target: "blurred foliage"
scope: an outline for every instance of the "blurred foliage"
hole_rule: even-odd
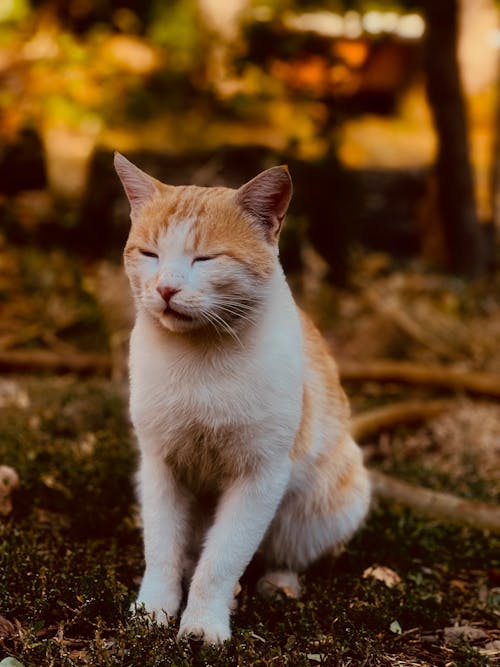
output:
[[[0,6],[0,22],[12,22],[21,20],[25,18],[29,12],[30,9],[29,4],[29,0],[5,0]]]
[[[143,76],[153,70],[158,59],[154,49],[131,36],[127,38],[113,35],[109,28],[100,26],[82,39],[52,22],[35,24],[28,20],[23,29],[14,31],[10,27],[3,31],[3,42],[8,36],[10,49],[19,54],[18,75],[24,85],[8,79],[1,100],[1,111],[8,116],[4,122],[8,125],[23,125],[31,123],[39,126],[49,121],[78,127],[83,126],[89,127],[120,116],[124,99],[143,85]]]
[[[9,0],[0,16],[0,132],[10,137],[20,128],[31,125],[43,130],[49,125],[62,124],[96,136],[103,127],[111,129],[167,114],[169,110],[183,111],[205,106],[205,118],[222,118],[226,114],[243,122],[265,122],[275,127],[291,142],[297,139],[296,127],[300,123],[313,126],[299,132],[301,144],[314,143],[309,152],[322,154],[326,146],[316,145],[329,117],[328,109],[318,107],[312,113],[306,107],[301,115],[288,110],[289,106],[325,100],[321,92],[311,95],[303,78],[313,76],[314,87],[324,65],[316,63],[299,80],[299,88],[291,91],[289,78],[263,66],[262,54],[255,58],[246,30],[230,43],[225,42],[204,15],[197,0],[173,0],[167,3],[154,0],[142,3],[132,0],[35,2],[30,6],[27,0]],[[404,3],[379,1],[314,3],[297,0],[274,0],[253,2],[249,1],[242,15],[243,24],[258,29],[270,26],[269,36],[278,43],[285,58],[302,50],[311,36],[285,33],[280,29],[283,13],[318,7],[335,10],[396,7],[401,11]],[[224,72],[212,67],[218,48],[223,48]],[[273,25],[280,39],[273,38]]]
[[[68,353],[78,348],[90,351],[108,350],[107,333],[91,290],[91,286],[81,273],[75,258],[68,253],[54,250],[48,253],[35,248],[19,249],[5,243],[0,238],[0,305],[2,312],[0,331],[0,349],[33,348],[47,348]]]
[[[145,3],[141,15],[136,15],[131,9],[120,7],[105,15],[96,9],[103,4],[111,10],[110,3],[80,3],[87,6],[86,31],[78,31],[83,18],[78,16],[78,22],[70,9],[79,5],[73,1],[60,9],[57,3],[46,3],[30,9],[26,1],[12,0],[0,18],[0,79],[2,83],[0,98],[0,131],[10,135],[28,124],[42,129],[48,124],[60,124],[96,133],[103,124],[115,126],[137,116],[136,107],[148,107],[148,96],[168,106],[170,96],[175,99],[173,82],[183,91],[187,90],[181,79],[196,77],[203,58],[202,33],[197,17],[196,4],[192,0],[169,3]]]
[[[256,7],[266,7],[277,13],[285,10],[304,11],[311,11],[318,10],[342,13],[349,10],[363,12],[374,10],[388,11],[393,10],[412,9],[419,8],[420,4],[419,0],[253,0],[252,4]]]
[[[396,24],[406,11],[418,12],[418,3],[411,0],[236,0],[218,5],[214,0],[31,0],[7,0],[0,11],[0,210],[11,229],[17,221],[20,207],[33,230],[40,221],[48,228],[47,218],[64,220],[63,226],[76,228],[83,220],[75,208],[61,215],[57,208],[38,216],[38,198],[12,202],[22,183],[25,190],[42,189],[26,183],[28,143],[24,143],[14,170],[10,148],[30,131],[40,139],[38,153],[45,171],[39,180],[53,196],[73,201],[84,199],[85,188],[94,182],[91,159],[100,149],[119,150],[129,155],[140,150],[166,155],[222,152],[224,146],[262,146],[284,156],[285,163],[294,160],[326,165],[334,154],[343,168],[353,171],[365,169],[418,170],[422,183],[434,157],[435,137],[421,79],[421,46],[417,37],[404,39],[386,27],[377,32],[362,31],[360,14],[388,12]],[[289,22],[290,16],[314,10],[338,12],[337,23],[354,17],[360,32],[358,37],[338,36]],[[482,217],[487,220],[489,195],[489,152],[482,122],[472,149],[481,156]],[[390,215],[405,231],[409,224],[417,229],[417,198],[399,188],[398,195],[410,204],[411,211]],[[377,187],[363,201],[385,201],[383,231],[373,224],[373,236],[388,235],[395,239],[394,226],[386,220],[386,208],[399,209]],[[344,232],[343,202],[326,219]],[[331,184],[340,169],[333,170],[323,184],[321,206],[332,193]],[[93,228],[105,228],[102,210],[90,221]],[[331,252],[326,260],[338,266],[345,243],[334,258]],[[86,239],[77,239],[82,249]],[[214,7],[222,14],[214,18]],[[491,95],[484,106],[491,107]]]
[[[153,43],[163,47],[168,55],[168,68],[180,71],[190,71],[199,67],[200,56],[203,46],[202,28],[200,23],[196,0],[175,0],[168,3],[155,3],[150,24],[147,30],[147,34]]]

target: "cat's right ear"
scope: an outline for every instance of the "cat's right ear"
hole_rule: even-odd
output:
[[[131,215],[133,216],[138,213],[143,206],[159,191],[160,185],[159,181],[151,177],[141,170],[119,153],[115,151],[114,158],[114,163],[115,169],[120,179],[131,206]]]
[[[264,230],[269,240],[274,243],[277,241],[281,228],[292,194],[292,183],[287,166],[283,165],[269,168],[238,189],[237,194],[237,200],[242,209],[252,216]]]

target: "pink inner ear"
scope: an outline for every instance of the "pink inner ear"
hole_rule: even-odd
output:
[[[292,184],[287,167],[273,167],[260,174],[240,188],[238,192],[238,202],[242,208],[255,217],[275,236],[278,234],[292,195]]]
[[[144,203],[152,197],[156,191],[156,187],[153,179],[134,165],[121,154],[115,153],[114,163],[116,171],[121,181],[131,206],[133,212],[137,210],[144,205]]]

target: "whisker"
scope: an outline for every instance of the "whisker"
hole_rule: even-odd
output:
[[[233,338],[243,349],[245,349],[243,344],[241,340],[232,327],[220,316],[212,311],[204,311],[204,315],[209,319],[214,328],[218,329],[220,328]]]
[[[251,323],[256,323],[256,318],[251,316],[254,310],[254,303],[249,302],[246,304],[228,297],[225,298],[217,295],[213,300],[214,305],[219,312],[226,313],[238,319],[242,319]]]
[[[245,314],[243,312],[233,309],[227,307],[223,307],[219,306],[218,310],[223,313],[227,313],[237,320],[242,320],[253,324],[257,323],[255,318]]]

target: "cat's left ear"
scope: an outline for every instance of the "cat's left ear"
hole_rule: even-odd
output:
[[[115,151],[114,160],[114,166],[123,186],[131,207],[131,217],[133,218],[140,210],[161,188],[161,183],[141,170],[119,153]]]
[[[273,242],[277,241],[281,228],[293,191],[291,178],[287,166],[277,166],[266,170],[242,186],[237,192],[237,201],[243,210],[251,215],[263,228],[269,240]]]

